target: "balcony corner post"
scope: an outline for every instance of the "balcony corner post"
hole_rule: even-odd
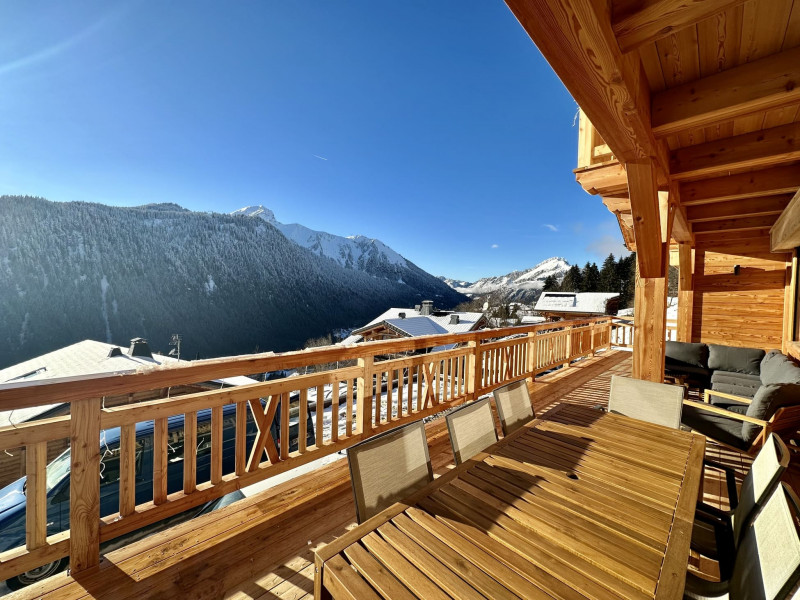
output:
[[[367,356],[358,358],[357,365],[362,371],[361,375],[357,378],[357,420],[358,434],[366,436],[370,434],[372,430],[373,402],[374,393],[373,386],[373,376],[374,358],[371,354]]]
[[[535,381],[536,375],[536,366],[538,362],[536,354],[536,350],[537,346],[536,341],[536,332],[529,332],[527,342],[527,360],[526,369],[530,376],[531,381]]]
[[[482,377],[482,365],[480,359],[480,340],[476,338],[466,344],[471,349],[468,360],[467,390],[469,399],[474,400],[478,398],[480,393]]]
[[[88,398],[72,402],[70,412],[70,478],[70,569],[74,574],[99,565],[100,487],[100,466],[101,398]]]

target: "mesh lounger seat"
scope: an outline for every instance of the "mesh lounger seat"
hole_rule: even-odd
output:
[[[751,520],[777,486],[783,473],[789,466],[790,456],[787,447],[777,435],[772,433],[754,460],[750,470],[743,480],[740,495],[736,492],[735,470],[709,460],[704,461],[706,465],[722,470],[726,475],[731,511],[724,511],[704,503],[698,503],[694,527],[692,534],[692,549],[719,562],[721,576],[726,579],[731,574],[735,549],[739,544]]]
[[[608,412],[623,415],[643,421],[676,429],[680,429],[684,392],[683,387],[618,376],[612,376],[608,408]]]
[[[446,420],[456,466],[476,455],[498,440],[490,403],[490,397],[475,401],[456,410],[447,415]]]
[[[362,523],[397,501],[406,497],[433,481],[433,474],[424,424],[422,420],[391,430],[353,446],[347,452],[358,523]]]
[[[494,389],[493,394],[504,437],[508,435],[534,418],[534,412],[529,394],[526,380],[522,380]]]
[[[789,597],[796,588],[800,575],[800,541],[794,519],[800,510],[797,497],[785,483],[775,488],[753,520],[751,525],[746,527],[736,553],[731,576],[718,582],[714,582],[699,578],[692,573],[687,573],[684,598],[691,600],[725,599],[734,600],[782,600]]]

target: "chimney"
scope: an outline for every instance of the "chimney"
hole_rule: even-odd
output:
[[[421,316],[430,316],[433,312],[433,300],[426,300],[422,302],[420,313]]]
[[[451,325],[455,325],[459,324],[460,318],[458,314],[451,314],[450,317],[450,323]]]
[[[400,312],[399,311],[398,316],[401,319],[405,319],[406,317],[406,313],[404,312]]]
[[[152,353],[150,349],[146,339],[140,338],[132,338],[130,346],[128,353],[130,356],[134,356],[146,358],[152,358]]]
[[[107,357],[109,358],[122,355],[122,352],[120,348],[115,346],[110,349],[108,354]]]
[[[414,310],[418,312],[420,311],[421,307],[420,305],[415,305]]]

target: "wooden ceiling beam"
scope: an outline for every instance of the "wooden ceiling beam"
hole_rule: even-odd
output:
[[[641,2],[631,3],[632,10],[615,10],[612,26],[620,48],[624,52],[629,52],[668,36],[677,31],[740,4],[746,0],[706,0],[701,2],[690,0],[645,0]]]
[[[691,206],[686,209],[687,216],[690,222],[712,221],[720,219],[774,215],[780,215],[789,203],[793,196],[784,194],[775,196],[727,201],[723,202]]]
[[[725,219],[720,219],[713,221],[693,223],[693,229],[696,234],[712,233],[719,232],[738,232],[772,227],[776,221],[776,215],[766,216]]]
[[[790,165],[732,175],[728,175],[692,182],[685,182],[680,184],[681,205],[690,206],[712,202],[749,198],[777,194],[794,194],[800,187],[800,165]]]
[[[613,193],[618,192],[627,191],[627,175],[624,165],[617,163],[613,164],[583,169],[577,169],[574,171],[576,180],[587,193],[594,195],[604,195],[609,192]]]
[[[770,248],[772,252],[787,252],[800,247],[800,191],[798,191],[770,230]]]
[[[722,175],[733,169],[754,168],[778,165],[793,160],[800,159],[800,123],[790,124],[678,149],[671,154],[670,170],[673,180],[683,181],[689,179]]]
[[[777,108],[800,102],[800,46],[697,80],[680,85],[653,95],[651,113],[653,129],[656,137],[664,137],[711,125],[755,112]]]

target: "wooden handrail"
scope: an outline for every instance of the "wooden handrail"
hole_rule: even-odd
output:
[[[0,387],[0,410],[65,402],[72,402],[71,415],[0,428],[0,450],[24,446],[28,448],[27,536],[23,546],[0,554],[0,580],[68,555],[73,573],[98,565],[100,543],[343,449],[379,433],[475,399],[507,383],[539,374],[611,346],[612,319],[607,316],[570,321],[332,347],[279,354],[270,353],[210,360],[134,373],[65,381],[30,382]],[[237,375],[356,359],[358,364],[316,373],[105,408],[102,397],[218,379]],[[46,537],[46,503],[43,455],[48,441],[71,438],[70,531]],[[119,512],[102,518],[99,513],[102,431],[120,427]],[[136,424],[153,421],[153,501],[136,505]],[[235,469],[223,473],[223,406],[235,405]],[[174,435],[183,435],[182,487],[170,494],[168,475]],[[454,349],[396,358],[381,358],[455,343]],[[292,414],[300,417],[296,446],[290,439],[290,402]],[[182,434],[169,430],[168,418],[184,415]],[[199,479],[198,463],[201,451],[208,452],[209,470]],[[198,427],[198,411],[211,410],[211,420]],[[279,435],[274,439],[271,425],[280,416]],[[313,445],[305,432],[309,423],[315,432]],[[323,427],[330,410],[330,429]]]

